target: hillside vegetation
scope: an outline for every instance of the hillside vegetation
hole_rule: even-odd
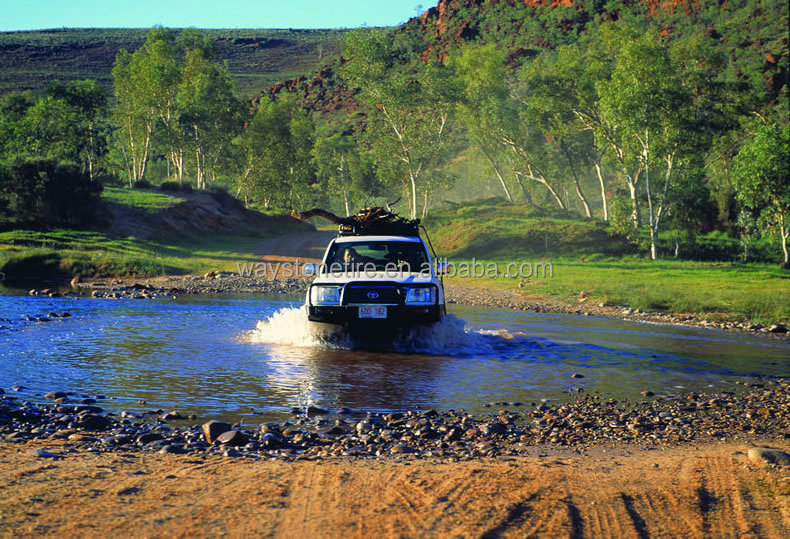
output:
[[[148,29],[63,29],[0,33],[0,95],[8,92],[29,90],[40,96],[56,81],[66,83],[73,80],[95,79],[109,88],[113,85],[111,71],[117,54],[121,49],[136,50],[144,43]],[[216,45],[218,58],[225,63],[242,96],[250,98],[272,85],[284,80],[317,72],[320,67],[339,55],[345,30],[247,29],[218,29],[201,31]]]
[[[462,257],[562,257],[572,263],[615,264],[622,259],[652,275],[665,264],[700,274],[700,280],[745,279],[753,273],[748,264],[787,263],[790,232],[790,108],[787,4],[779,1],[624,2],[515,0],[440,0],[433,9],[397,28],[358,29],[343,34],[342,60],[329,61],[314,74],[283,80],[251,100],[238,93],[224,46],[273,55],[280,39],[299,43],[317,67],[329,56],[321,40],[341,34],[288,31],[279,35],[153,28],[117,55],[111,68],[112,86],[91,79],[52,85],[43,95],[13,92],[0,97],[0,225],[7,231],[94,227],[109,203],[99,201],[102,187],[192,187],[196,197],[220,189],[247,207],[274,213],[319,206],[341,214],[400,199],[400,213],[440,224],[438,242],[452,255]],[[192,226],[178,203],[162,208],[168,201],[106,190],[120,208],[139,203],[138,211],[172,230]],[[642,302],[679,310],[683,293],[661,280],[674,295]],[[502,205],[464,207],[482,195],[500,197]],[[60,35],[54,31],[29,36],[43,44]],[[102,48],[97,41],[85,30],[84,49]],[[145,225],[121,234],[150,238]],[[708,289],[679,278],[690,287],[686,296]],[[740,306],[738,312],[763,312],[763,308]],[[661,287],[645,279],[641,282],[650,292]],[[11,45],[11,57],[28,49]]]

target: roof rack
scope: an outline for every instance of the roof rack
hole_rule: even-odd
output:
[[[399,218],[394,220],[378,220],[364,224],[362,223],[350,223],[340,224],[338,228],[338,236],[342,237],[347,236],[386,235],[408,236],[419,237],[419,219],[413,220]]]
[[[419,231],[420,219],[411,220],[399,216],[388,208],[376,207],[369,207],[363,209],[351,216],[341,217],[320,208],[316,208],[303,212],[291,211],[291,217],[300,220],[306,220],[318,216],[338,225],[338,236],[369,235],[395,235],[419,237]]]

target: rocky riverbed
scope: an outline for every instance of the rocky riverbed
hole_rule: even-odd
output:
[[[5,445],[49,440],[66,442],[70,452],[149,452],[292,460],[340,458],[433,458],[452,461],[525,455],[558,447],[583,452],[594,447],[626,443],[649,448],[708,441],[748,441],[752,439],[790,439],[790,379],[769,379],[741,382],[730,391],[713,394],[694,393],[654,395],[647,390],[639,402],[620,401],[585,395],[565,403],[490,403],[491,414],[472,415],[460,410],[426,410],[397,413],[361,413],[349,409],[325,410],[312,407],[292,410],[292,420],[238,425],[215,421],[198,421],[176,411],[112,412],[102,409],[103,396],[89,398],[52,391],[39,403],[23,401],[9,394],[0,394],[0,438]],[[56,458],[61,455],[38,449],[37,457]],[[775,459],[790,459],[783,453]]]

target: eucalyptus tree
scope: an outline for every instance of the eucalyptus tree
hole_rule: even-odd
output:
[[[651,259],[657,259],[657,242],[660,225],[670,202],[667,196],[677,165],[687,165],[689,157],[685,146],[692,136],[693,100],[683,83],[665,45],[653,31],[649,30],[638,38],[618,41],[611,76],[598,82],[597,89],[600,96],[600,108],[603,119],[610,128],[608,141],[614,150],[630,189],[636,217],[636,185],[643,178],[647,204]],[[651,173],[659,174],[659,184],[657,187]]]
[[[315,127],[311,118],[307,111],[298,106],[294,100],[290,100],[284,103],[290,113],[289,132],[289,164],[287,172],[287,209],[293,209],[298,206],[305,207],[312,203],[312,186],[315,180],[315,168],[312,161],[313,149],[315,142]]]
[[[182,30],[179,34],[169,29],[157,27],[150,30],[142,47],[132,53],[122,50],[117,55],[113,73],[116,102],[116,122],[124,133],[119,138],[119,148],[125,157],[130,173],[130,182],[143,178],[148,160],[155,148],[167,157],[168,167],[176,179],[183,181],[187,146],[194,143],[195,137],[194,129],[197,113],[195,97],[207,99],[206,108],[229,105],[227,75],[219,68],[211,69],[205,63],[213,60],[215,52],[211,40],[195,29]],[[195,159],[201,162],[199,186],[205,185],[203,178],[205,168],[202,156]],[[184,128],[182,118],[185,108],[190,117],[184,119],[191,132]],[[211,116],[211,112],[205,112],[204,116]],[[189,78],[185,80],[185,71]]]
[[[458,104],[459,114],[470,138],[487,159],[505,192],[507,198],[513,201],[504,176],[512,174],[521,187],[526,199],[531,200],[529,192],[524,186],[524,180],[542,185],[556,204],[563,210],[567,210],[567,198],[563,196],[563,185],[558,173],[557,162],[552,154],[553,150],[544,133],[531,117],[530,105],[524,96],[522,87],[509,83],[503,64],[503,56],[491,45],[468,48],[451,62],[464,86],[464,97]]]
[[[519,75],[524,95],[519,99],[526,104],[524,115],[528,123],[538,126],[552,145],[560,150],[556,152],[563,164],[561,170],[572,179],[575,192],[581,203],[586,217],[592,217],[590,205],[583,191],[581,177],[586,166],[594,162],[600,183],[604,220],[608,218],[605,187],[600,168],[601,153],[597,147],[593,132],[581,119],[595,113],[590,110],[582,110],[582,106],[590,108],[591,96],[582,94],[591,91],[589,85],[583,86],[587,74],[580,68],[578,56],[568,54],[570,47],[565,47],[561,53],[546,51],[524,67]]]
[[[352,193],[353,188],[351,174],[350,165],[355,153],[355,145],[353,137],[336,133],[331,135],[317,138],[313,151],[313,158],[319,180],[328,192],[338,192],[342,197],[344,210],[347,217],[351,215]]]
[[[771,123],[761,127],[750,141],[743,146],[738,153],[733,166],[733,180],[737,198],[745,210],[757,217],[757,224],[762,230],[777,233],[780,239],[783,256],[783,267],[788,268],[788,239],[790,235],[790,161],[790,125]]]
[[[458,56],[450,57],[450,64],[455,70],[463,85],[464,90],[457,106],[457,113],[469,139],[480,151],[490,166],[509,202],[513,203],[514,199],[506,180],[506,164],[505,147],[501,144],[499,135],[502,125],[502,116],[507,110],[508,92],[504,62],[504,54],[492,44],[481,46],[466,46]]]
[[[362,29],[352,32],[347,36],[343,54],[347,60],[341,70],[341,75],[348,85],[359,90],[359,99],[366,105],[367,119],[365,136],[378,162],[394,161],[384,166],[398,178],[408,199],[411,217],[416,219],[418,212],[418,190],[426,196],[430,186],[424,179],[448,158],[448,137],[451,120],[458,94],[458,88],[448,69],[433,62],[409,62],[401,56],[387,32],[370,29]]]
[[[116,103],[113,114],[115,124],[118,128],[114,133],[114,139],[126,165],[130,188],[135,181],[143,180],[151,152],[151,140],[156,120],[155,111],[145,99],[145,84],[133,59],[133,54],[121,49],[116,57],[112,71],[114,92]]]
[[[108,133],[110,129],[108,116],[109,112],[108,93],[104,85],[94,80],[79,80],[70,82],[66,85],[53,85],[48,94],[63,101],[74,110],[75,116],[77,136],[77,151],[83,170],[94,181],[100,171],[100,162],[107,152]]]
[[[77,116],[74,109],[63,100],[52,96],[43,96],[27,109],[23,118],[20,123],[19,135],[23,145],[20,149],[19,154],[38,159],[50,158],[74,163],[78,162],[78,141]]]
[[[235,95],[234,86],[229,73],[225,66],[212,61],[199,49],[194,48],[186,52],[185,63],[181,82],[178,88],[177,105],[182,136],[188,149],[192,153],[194,166],[196,187],[201,190],[207,188],[207,180],[212,183],[216,180],[218,165],[231,140],[241,129],[245,112],[243,104]]]
[[[314,138],[312,121],[306,112],[298,107],[291,95],[275,100],[261,100],[251,121],[237,141],[243,155],[242,171],[237,180],[237,195],[243,195],[247,204],[251,198],[260,203],[266,208],[277,207],[294,209],[294,204],[304,205],[308,203],[314,176],[314,170],[311,160]]]

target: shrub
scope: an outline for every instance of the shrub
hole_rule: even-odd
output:
[[[174,181],[167,181],[160,184],[159,189],[163,191],[191,192],[193,189],[191,183],[181,183]]]
[[[26,160],[17,163],[11,167],[11,172],[6,181],[6,192],[10,193],[11,207],[18,222],[34,224],[40,226],[81,226],[89,223],[95,219],[102,189],[101,184],[93,181],[75,165],[58,163],[52,160]]]
[[[133,183],[133,188],[136,189],[149,189],[153,187],[151,183],[146,180],[142,179],[143,180],[138,180]]]

